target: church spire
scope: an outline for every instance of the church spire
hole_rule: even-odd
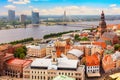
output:
[[[102,11],[101,16],[101,21],[105,21],[104,11]]]
[[[101,15],[101,19],[99,25],[99,26],[101,29],[101,34],[103,34],[106,30],[107,26],[106,25],[104,13],[104,11],[102,11]]]

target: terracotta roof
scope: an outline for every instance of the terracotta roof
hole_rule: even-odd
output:
[[[106,43],[104,42],[98,42],[96,41],[91,44],[96,45],[98,45],[102,47],[102,48],[106,48]]]
[[[3,50],[9,49],[7,48],[11,45],[8,44],[4,44],[6,45],[1,45],[0,47],[0,51],[5,51]]]
[[[67,48],[65,49],[70,49],[71,46],[69,45],[64,46]]]
[[[31,63],[33,61],[31,60],[24,60],[16,58],[13,58],[9,60],[8,59],[7,64],[14,65],[22,65],[23,67]]]
[[[94,54],[90,56],[86,56],[86,66],[99,66],[100,64],[97,54]]]
[[[120,29],[120,24],[111,24],[107,25],[107,28],[113,29],[114,25],[115,27],[116,25],[117,29]]]
[[[88,35],[88,33],[81,33],[80,36],[82,36],[87,37]]]
[[[108,64],[114,60],[112,59],[111,55],[105,55],[103,58],[103,62],[107,64]]]

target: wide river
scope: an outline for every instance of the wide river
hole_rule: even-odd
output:
[[[68,31],[73,30],[81,30],[86,27],[80,26],[82,27],[75,27],[76,25],[69,26],[65,26],[59,25],[61,26],[56,25],[54,26],[46,26],[32,27],[27,26],[27,28],[20,28],[14,29],[4,30],[0,30],[0,43],[4,43],[13,41],[22,39],[30,37],[37,38],[44,38],[42,37],[46,34],[60,32]],[[81,24],[96,25],[100,24],[99,23],[99,21],[92,21],[90,22],[81,22]],[[107,21],[107,24],[120,24],[120,20],[116,20],[114,21]],[[86,26],[89,27],[91,26]]]

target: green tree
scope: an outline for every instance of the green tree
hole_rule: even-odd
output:
[[[90,40],[86,37],[84,37],[80,39],[82,40],[80,41],[88,41]]]
[[[80,37],[77,33],[74,37],[75,42],[76,41],[80,41]]]
[[[23,46],[24,51],[25,55],[27,54],[27,50],[26,46]]]
[[[20,56],[21,59],[24,59],[25,58],[25,54],[23,53],[21,53]]]
[[[120,50],[120,44],[116,44],[115,43],[114,48],[115,51]]]
[[[28,49],[24,46],[19,48],[18,48],[15,50],[14,57],[21,58],[21,59],[25,58],[27,50]]]

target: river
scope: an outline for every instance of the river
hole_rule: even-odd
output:
[[[37,38],[44,38],[42,37],[46,34],[60,32],[68,31],[73,30],[83,30],[81,29],[86,28],[81,26],[82,27],[74,27],[74,25],[71,26],[73,27],[69,26],[55,25],[53,26],[46,26],[32,27],[27,26],[27,28],[22,28],[12,29],[4,30],[0,30],[0,43],[5,43],[17,40],[19,40],[30,37]],[[93,21],[87,22],[88,21],[84,22],[81,22],[81,24],[89,24],[92,25],[90,24],[94,25],[98,25],[99,23],[99,21]],[[120,20],[117,20],[113,21],[107,21],[107,24],[119,24],[120,22]]]

